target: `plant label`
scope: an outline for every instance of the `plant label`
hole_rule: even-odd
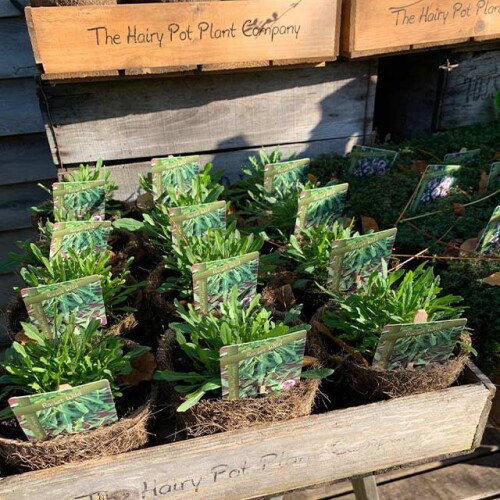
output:
[[[295,230],[295,234],[298,236],[302,230],[325,224],[331,227],[341,216],[343,211],[348,188],[348,184],[341,184],[330,186],[307,190],[301,192],[298,204],[298,209]]]
[[[223,347],[220,351],[221,379],[222,383],[222,397],[228,399],[238,399],[256,397],[264,393],[273,393],[292,388],[299,383],[303,363],[307,330],[302,330],[278,337]]]
[[[57,182],[52,185],[53,191],[54,217],[56,221],[89,220],[96,221],[103,221],[105,217],[105,189],[106,181],[69,182]]]
[[[62,435],[88,431],[103,426],[110,425],[118,420],[115,404],[108,379],[51,392],[11,398],[8,401],[11,408],[27,438],[31,441],[40,441],[53,438]]]
[[[477,149],[473,150],[451,153],[445,155],[443,161],[444,165],[452,165],[469,166],[474,164],[478,162],[480,158],[481,150]]]
[[[494,191],[500,188],[500,162],[496,162],[491,165],[489,174],[488,179],[487,190],[490,191]]]
[[[494,210],[491,218],[477,245],[476,251],[484,255],[492,256],[500,253],[500,206],[497,206]]]
[[[331,290],[342,292],[350,292],[355,291],[359,283],[364,283],[374,271],[380,271],[382,268],[382,261],[390,259],[396,236],[397,228],[339,240],[333,241],[330,263],[328,284]]]
[[[208,229],[225,228],[226,224],[226,204],[224,200],[216,202],[198,205],[187,206],[171,208],[169,210],[172,234],[172,240],[174,244],[179,244],[181,240],[187,243],[190,237],[203,235]]]
[[[202,312],[207,313],[215,308],[229,296],[234,286],[238,287],[238,297],[244,305],[248,305],[255,296],[257,291],[257,283],[259,264],[259,252],[255,252],[244,255],[192,265],[194,301],[194,306]]]
[[[310,159],[304,159],[300,160],[295,160],[265,165],[264,176],[264,189],[269,192],[273,192],[286,193],[296,191],[298,187],[306,182],[306,173],[310,163]]]
[[[384,175],[390,172],[391,169],[400,155],[395,151],[365,146],[361,146],[355,145],[350,154],[350,161],[347,174],[359,177],[377,175]]]
[[[102,325],[106,325],[107,321],[100,280],[100,276],[95,275],[74,280],[54,284],[22,289],[21,294],[33,324],[39,328],[49,339],[58,336],[61,332],[54,332],[55,319],[62,316],[61,329],[69,322],[72,315],[74,315],[77,327],[85,327],[93,319],[99,319]]]
[[[448,196],[452,188],[457,183],[457,175],[461,168],[461,165],[429,165],[421,178],[408,209],[409,213],[417,211],[421,206],[433,201],[441,199]]]
[[[414,323],[387,325],[382,332],[374,357],[372,367],[391,370],[417,367],[422,367],[430,363],[442,364],[449,360],[461,336],[467,322],[466,318],[454,320],[438,321],[426,323]]]
[[[186,157],[179,157],[157,158],[151,161],[152,168],[153,194],[153,201],[168,205],[170,201],[169,189],[173,189],[176,193],[190,191],[193,183],[199,173],[199,156],[190,156]]]
[[[50,247],[50,259],[58,255],[65,259],[71,250],[79,254],[83,252],[93,251],[101,253],[106,250],[108,240],[111,230],[111,221],[94,222],[90,221],[71,221],[67,222],[57,222],[54,224]]]

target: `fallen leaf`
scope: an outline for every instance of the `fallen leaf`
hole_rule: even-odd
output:
[[[411,164],[410,165],[411,170],[415,172],[421,176],[425,171],[429,164],[429,162],[425,160],[412,160]]]
[[[144,193],[140,195],[139,195],[136,200],[136,206],[139,210],[144,211],[148,211],[153,209],[154,208],[154,204],[153,197],[151,193]]]
[[[484,195],[487,193],[487,189],[488,185],[489,175],[486,171],[482,171],[480,180],[479,185],[478,194],[480,195]]]
[[[464,205],[460,203],[453,203],[453,212],[456,217],[460,217],[464,215],[465,215],[465,213],[466,209]]]
[[[21,344],[21,345],[25,345],[28,343],[36,343],[35,341],[26,336],[27,335],[23,332],[25,331],[19,331],[19,332],[15,334],[14,340]]]
[[[474,252],[477,246],[479,239],[477,238],[472,238],[463,242],[460,246],[460,252],[469,253]]]
[[[279,305],[278,310],[287,311],[296,304],[296,299],[294,295],[292,287],[289,283],[280,287],[275,293],[275,297],[276,301]]]
[[[312,366],[317,362],[317,358],[316,358],[309,356],[304,356],[302,367],[304,368]]]
[[[307,178],[312,184],[317,184],[319,179],[315,175],[311,174],[309,174],[308,173]]]
[[[417,324],[418,323],[426,323],[428,319],[428,315],[425,309],[418,309],[413,319],[413,323]]]
[[[479,281],[483,281],[482,282],[491,286],[500,286],[500,272],[496,272],[486,278],[485,278]]]
[[[374,218],[367,216],[361,216],[362,233],[365,234],[372,230],[375,232],[379,232],[379,226],[377,222],[376,222]]]
[[[138,385],[140,382],[152,380],[153,374],[156,368],[155,356],[149,352],[131,360],[132,372],[121,377],[122,383],[133,385]]]
[[[462,147],[459,151],[459,153],[464,153],[468,151],[468,149],[466,147]]]

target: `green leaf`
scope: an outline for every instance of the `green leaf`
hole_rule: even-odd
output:
[[[333,374],[335,370],[326,368],[321,368],[323,369],[313,369],[305,371],[302,371],[301,376],[301,378],[308,379],[320,379],[325,378]]]
[[[130,218],[122,218],[117,220],[112,223],[113,227],[117,229],[126,231],[135,232],[144,231],[144,222],[138,221],[134,219]]]

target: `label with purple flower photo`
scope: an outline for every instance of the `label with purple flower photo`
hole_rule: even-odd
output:
[[[152,177],[153,197],[155,201],[168,205],[170,201],[170,197],[169,190],[175,193],[184,192],[190,192],[193,182],[199,174],[199,156],[189,156],[187,157],[178,157],[156,158],[151,161],[152,169]]]
[[[350,162],[347,174],[359,177],[377,175],[384,175],[390,172],[391,169],[399,156],[398,152],[384,149],[365,146],[361,146],[355,145],[350,154]]]
[[[494,191],[500,188],[500,162],[496,162],[491,165],[489,174],[488,179],[487,190],[490,191]]]
[[[96,221],[103,221],[105,218],[105,189],[106,181],[100,181],[57,182],[52,185],[53,193],[54,217],[56,221],[89,220]]]
[[[221,347],[220,354],[222,397],[231,400],[256,397],[260,395],[275,393],[290,389],[299,383],[304,359],[304,354],[307,334],[306,330],[299,330],[282,336],[251,342]]]
[[[494,210],[489,222],[478,243],[476,250],[483,255],[492,256],[500,253],[500,206],[497,206]]]
[[[75,316],[76,326],[75,333],[79,333],[80,328],[85,328],[92,319],[100,320],[101,325],[106,325],[107,321],[99,274],[74,280],[30,288],[21,289],[21,294],[33,324],[49,338],[60,335],[60,331],[54,332],[55,318],[61,319],[60,326],[61,331],[70,321]]]
[[[230,295],[233,287],[237,287],[239,300],[246,306],[256,296],[259,264],[259,252],[254,252],[245,255],[192,265],[194,302],[194,306],[202,312],[207,313],[214,309]]]
[[[399,369],[423,367],[430,363],[443,364],[450,359],[459,341],[467,322],[466,318],[423,323],[415,323],[387,325],[384,329],[379,340],[372,364],[374,368],[393,370]]]
[[[328,285],[331,290],[345,293],[355,291],[360,284],[365,282],[374,271],[378,271],[382,269],[382,261],[390,259],[396,236],[397,228],[387,230],[369,234],[333,241],[330,263]]]
[[[318,226],[324,224],[330,227],[340,218],[342,214],[349,185],[347,183],[337,185],[329,186],[301,191],[298,207],[295,230],[297,236],[302,230]]]
[[[421,205],[447,197],[450,193],[452,188],[456,183],[458,174],[461,168],[461,165],[429,165],[425,171],[421,179],[408,209],[409,213],[417,211]]]
[[[101,221],[97,222],[87,221],[69,221],[67,222],[58,222],[54,223],[51,240],[50,249],[50,258],[57,256],[66,258],[69,252],[73,251],[78,254],[84,252],[93,251],[101,253],[106,250],[108,238],[111,231],[111,221]]]
[[[269,192],[278,192],[282,194],[295,191],[303,184],[306,182],[306,173],[310,163],[310,159],[302,159],[270,164],[265,165],[264,176],[264,189]]]
[[[188,243],[189,238],[193,236],[200,236],[206,233],[207,229],[225,228],[226,224],[226,204],[224,200],[211,203],[170,208],[169,211],[172,234],[172,240],[174,244],[178,244],[182,241]]]
[[[41,441],[63,435],[84,432],[103,426],[111,425],[118,420],[115,404],[108,379],[50,392],[10,398],[8,402],[12,410],[29,441]]]
[[[444,157],[443,164],[448,165],[452,165],[469,166],[479,162],[481,152],[480,148],[475,150],[470,150],[458,152],[447,154]]]

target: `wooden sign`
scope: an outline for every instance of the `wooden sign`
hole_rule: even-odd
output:
[[[413,48],[420,48],[465,42],[472,38],[479,40],[500,37],[500,0],[372,0],[344,0],[342,10],[341,54],[351,57],[355,57],[409,50]]]
[[[190,65],[219,64],[251,61],[320,58],[333,61],[337,54],[339,0],[230,0],[204,2],[69,7],[27,8],[27,14],[36,61],[43,65],[45,73],[71,73],[144,68],[174,67]]]

